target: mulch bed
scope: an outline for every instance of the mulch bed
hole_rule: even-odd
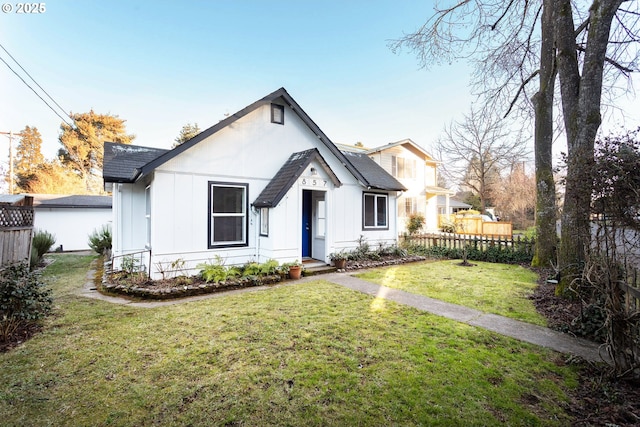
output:
[[[640,426],[640,384],[631,380],[621,379],[613,377],[608,366],[585,363],[580,368],[580,382],[577,388],[570,392],[571,401],[566,406],[567,412],[573,416],[575,420],[571,425],[581,427],[599,426],[622,427]],[[547,278],[553,276],[551,271],[541,270],[538,286],[531,297],[539,313],[546,317],[550,328],[569,333],[576,327],[571,322],[580,316],[582,307],[580,302],[561,298],[555,295],[555,284],[547,282]],[[560,363],[572,363],[569,361]]]
[[[270,276],[236,278],[230,279],[224,282],[207,282],[195,276],[186,278],[159,280],[146,280],[136,283],[126,279],[118,281],[103,283],[98,286],[99,291],[108,294],[115,294],[132,298],[156,300],[165,300],[207,294],[263,285],[270,285],[278,283],[285,279],[280,275],[268,275]]]

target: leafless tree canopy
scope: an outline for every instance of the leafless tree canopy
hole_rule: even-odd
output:
[[[470,80],[475,92],[487,102],[500,104],[503,115],[517,105],[530,111],[530,100],[537,90],[541,38],[540,23],[543,0],[461,0],[455,1],[437,1],[433,15],[417,30],[391,42],[389,46],[395,52],[407,49],[415,53],[421,66],[425,68],[446,63],[451,64],[461,60],[466,60],[473,64],[475,72]],[[628,0],[618,9],[612,26],[605,70],[606,104],[612,104],[614,99],[630,89],[629,73],[640,70],[638,45],[640,30],[640,6],[636,0]],[[573,0],[573,24],[578,60],[583,64],[589,27],[589,11],[592,1]]]
[[[471,110],[462,120],[453,122],[444,129],[443,136],[437,143],[436,149],[443,161],[443,168],[448,180],[470,189],[480,197],[481,203],[483,209],[493,193],[497,191],[500,184],[500,174],[502,170],[526,159],[529,154],[521,129],[515,129],[508,127],[505,121],[486,110],[480,111]]]

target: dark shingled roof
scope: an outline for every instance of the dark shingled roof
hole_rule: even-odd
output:
[[[110,209],[112,206],[112,196],[88,195],[71,195],[37,194],[32,194],[34,200],[32,205],[36,208],[99,208]]]
[[[390,191],[406,191],[407,189],[398,181],[367,155],[362,153],[350,152],[345,151],[343,153],[347,160],[358,170],[365,182],[363,183],[369,188]]]
[[[104,142],[103,178],[105,182],[110,182],[131,183],[135,181],[139,174],[142,167],[170,150],[107,142]]]
[[[289,106],[307,126],[329,150],[360,183],[367,188],[391,191],[405,191],[405,187],[367,156],[355,153],[344,153],[338,149],[289,94],[283,87],[271,93],[174,148],[169,150],[111,143],[105,143],[104,153],[103,176],[105,182],[112,182],[131,183],[153,172],[156,168],[202,141],[263,105],[267,105],[273,102],[283,103]]]
[[[254,207],[274,207],[278,204],[307,167],[313,160],[318,161],[335,186],[338,187],[342,184],[316,148],[312,149],[292,154],[289,158],[264,189],[253,203]]]

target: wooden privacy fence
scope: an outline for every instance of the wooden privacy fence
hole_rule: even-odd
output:
[[[30,258],[31,247],[33,234],[34,214],[33,206],[20,206],[0,205],[0,266],[23,261],[28,261]]]
[[[484,221],[480,216],[467,216],[455,214],[440,214],[438,220],[438,227],[441,228],[447,224],[454,226],[457,233],[475,235],[498,236],[507,236],[511,237],[513,233],[513,227],[511,222],[506,222]]]

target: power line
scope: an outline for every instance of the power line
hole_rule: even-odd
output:
[[[1,56],[0,59],[18,78],[30,89],[34,92],[34,94],[44,102],[60,119],[68,125],[73,128],[73,125],[72,125],[64,118],[39,94],[14,70],[11,67]]]
[[[40,85],[14,57],[7,50],[0,42],[0,48],[2,48],[7,54],[20,68],[24,72],[47,96],[66,116],[73,120],[66,112],[66,110],[60,106],[46,90]]]
[[[28,88],[32,90],[34,94],[44,102],[62,121],[72,128],[75,127],[71,124],[54,109],[41,95],[22,78],[5,60],[1,57],[0,56],[0,60],[17,76]],[[65,113],[63,113],[69,117],[73,123],[73,119]],[[59,108],[59,106],[56,102],[56,104]],[[18,64],[19,66],[21,65],[19,64]]]

